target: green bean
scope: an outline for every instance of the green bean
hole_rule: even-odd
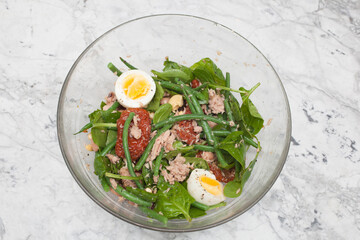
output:
[[[124,124],[122,140],[123,140],[123,146],[125,157],[127,163],[127,167],[131,176],[136,177],[137,177],[134,171],[132,164],[132,160],[130,154],[128,143],[128,133],[130,124],[135,114],[134,112],[130,112]],[[134,180],[134,181],[139,188],[142,189],[143,189],[143,187],[141,183],[137,180]]]
[[[206,100],[205,96],[201,94],[201,93],[197,91],[193,91],[189,86],[185,85],[181,82],[183,84],[182,86],[179,84],[175,84],[168,81],[159,81],[159,82],[161,85],[163,87],[170,90],[175,92],[178,93],[183,93],[184,91],[184,86],[190,89],[191,91],[190,95],[191,94],[195,95],[198,99],[202,100]]]
[[[183,94],[186,101],[189,107],[191,112],[194,113],[196,112],[192,102],[190,99],[189,95],[187,91],[183,91]]]
[[[137,68],[133,66],[121,57],[120,58],[120,59],[128,68],[132,70],[136,70]]]
[[[160,214],[155,211],[145,207],[139,206],[140,209],[146,214],[150,217],[151,217],[165,224],[167,224],[168,220],[168,218]]]
[[[92,122],[88,123],[84,126],[76,133],[72,134],[75,135],[76,135],[92,127],[94,125],[91,123]]]
[[[114,139],[114,140],[104,147],[105,148],[101,151],[99,155],[103,157],[104,156],[112,149],[115,147],[117,139]]]
[[[201,101],[205,101],[206,103],[208,99],[206,99],[206,98],[201,92],[197,91],[196,91],[187,85],[179,79],[177,78],[174,79],[174,80],[176,84],[180,85],[183,90],[183,94],[185,91],[185,90],[189,91],[189,94],[197,96],[195,97]]]
[[[216,146],[218,144],[216,139],[209,125],[206,121],[200,121],[200,126],[202,127],[209,145],[214,145]],[[223,168],[228,168],[229,166],[225,160],[221,150],[217,149],[215,149],[215,152],[217,156],[219,163],[220,163],[219,166]],[[195,109],[197,113],[201,113],[204,117],[205,116],[203,112],[200,104],[194,95],[191,95],[190,98],[192,101]]]
[[[157,198],[157,195],[152,193],[150,193],[142,189],[129,187],[126,187],[126,190],[131,193],[140,198],[146,201],[152,202],[156,202]]]
[[[247,143],[247,144],[252,146],[256,148],[259,148],[259,144],[252,140],[252,139],[245,136],[243,136],[245,143]]]
[[[162,87],[178,93],[182,93],[183,89],[179,86],[170,82],[166,81],[159,81],[159,82]]]
[[[120,105],[119,102],[116,101],[108,110],[104,111],[104,114],[109,114],[114,110]],[[89,122],[91,123],[88,123],[83,127],[76,133],[74,135],[78,134],[92,127],[93,127],[93,123]]]
[[[159,174],[159,170],[161,161],[163,156],[164,150],[164,148],[162,148],[159,155],[157,157],[155,161],[154,172],[154,176],[158,176]]]
[[[107,67],[115,74],[119,77],[122,73],[121,71],[110,62]]]
[[[202,120],[206,122],[207,123],[206,121],[211,121],[220,124],[226,125],[230,125],[230,123],[221,119],[217,118],[207,115],[197,113],[195,114],[187,114],[176,116],[170,117],[166,120],[165,120],[153,125],[153,129],[157,129],[167,124],[172,124],[179,121],[186,120]]]
[[[192,203],[191,206],[192,206],[205,211],[209,210],[210,206],[203,204],[199,202],[196,201]]]
[[[194,144],[194,146],[193,144],[195,150],[199,150],[209,152],[215,152],[215,148],[213,146],[205,145]]]
[[[189,81],[191,81],[191,75],[190,75],[179,69],[170,69],[163,72],[159,72],[154,70],[150,71],[155,75],[165,80],[170,80],[170,78],[179,78],[184,80],[188,82]]]
[[[151,139],[146,148],[144,152],[138,161],[135,167],[135,170],[139,171],[142,167],[151,151],[154,144],[157,138],[163,133],[172,127],[172,124],[168,124],[163,127],[163,128],[159,130],[155,136]]]
[[[221,137],[225,137],[227,136],[232,132],[225,130],[214,130],[213,132],[215,136]]]
[[[116,123],[93,123],[92,126],[93,128],[104,127],[112,128],[116,129],[117,126]]]
[[[198,91],[201,90],[209,85],[209,83],[207,82],[203,84],[202,84],[199,86],[193,89],[194,91]]]
[[[226,206],[226,202],[220,202],[220,203],[213,205],[209,206],[209,210],[211,210],[219,207]]]
[[[206,211],[211,210],[216,208],[221,207],[226,205],[226,202],[221,202],[217,204],[213,205],[206,205],[196,201],[191,204],[192,206],[200,209]]]
[[[152,205],[152,203],[144,200],[130,193],[121,187],[121,185],[118,185],[116,189],[114,189],[117,193],[130,201],[135,203],[141,206],[151,207]],[[105,178],[109,186],[112,186],[109,178],[107,177]]]
[[[120,103],[117,101],[115,101],[110,108],[105,111],[104,114],[109,114],[113,112],[116,108],[120,106]]]
[[[129,176],[122,176],[120,175],[107,172],[106,171],[105,176],[108,177],[116,179],[132,180],[140,180],[143,178],[140,176],[135,177]]]

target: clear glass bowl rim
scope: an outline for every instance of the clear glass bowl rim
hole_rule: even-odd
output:
[[[192,232],[207,229],[218,226],[236,218],[251,208],[261,200],[270,189],[278,178],[285,164],[290,147],[292,127],[291,114],[288,98],[285,90],[279,76],[272,65],[262,52],[257,47],[244,37],[230,28],[224,25],[209,19],[197,16],[185,14],[174,14],[171,13],[167,14],[156,14],[143,16],[122,23],[112,28],[97,38],[81,53],[72,66],[67,75],[63,84],[59,97],[57,111],[57,133],[60,149],[65,162],[71,174],[82,190],[96,203],[102,208],[114,216],[130,224],[152,230],[164,232]],[[73,72],[80,60],[93,46],[96,43],[109,33],[118,28],[129,23],[148,18],[156,17],[160,17],[163,16],[174,16],[194,18],[210,22],[222,27],[232,32],[240,37],[256,49],[267,62],[270,66],[275,74],[280,84],[283,95],[284,95],[288,117],[287,122],[289,130],[286,134],[287,144],[285,145],[281,155],[282,164],[280,168],[278,168],[275,176],[269,184],[268,184],[263,192],[255,201],[242,211],[235,214],[228,218],[218,222],[201,227],[189,229],[170,229],[148,226],[131,220],[123,216],[116,215],[101,202],[91,195],[85,187],[81,183],[75,174],[71,167],[64,149],[62,145],[62,140],[60,134],[61,128],[59,123],[60,121],[60,114],[65,91],[66,91],[68,83]]]

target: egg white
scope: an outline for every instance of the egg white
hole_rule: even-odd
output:
[[[127,108],[145,108],[150,102],[154,96],[156,91],[156,87],[155,83],[153,79],[150,75],[145,72],[141,70],[129,70],[129,71],[122,73],[118,79],[117,80],[115,86],[115,92],[118,102],[123,106]],[[130,98],[126,95],[122,86],[127,76],[129,76],[130,75],[135,75],[139,76],[140,75],[144,77],[149,83],[150,84],[150,88],[146,95],[138,98],[136,99],[132,99]]]
[[[221,202],[225,200],[225,196],[222,193],[218,195],[214,195],[206,191],[201,185],[199,178],[203,175],[216,180],[216,179],[215,175],[208,171],[203,169],[194,169],[190,175],[190,176],[187,181],[187,189],[190,195],[198,202],[208,205],[213,205]],[[221,190],[223,190],[223,186],[220,182]]]

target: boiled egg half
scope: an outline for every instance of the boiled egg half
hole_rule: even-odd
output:
[[[203,169],[194,169],[190,175],[187,181],[187,189],[190,195],[197,201],[204,204],[208,205],[212,205],[217,204],[225,200],[225,197],[223,193],[223,187],[221,183],[217,181],[215,175],[208,171]]]
[[[123,106],[127,108],[143,108],[147,106],[150,102],[154,96],[156,90],[156,86],[154,81],[150,75],[143,71],[139,70],[131,70],[121,74],[117,80],[115,86],[115,92],[118,102]]]

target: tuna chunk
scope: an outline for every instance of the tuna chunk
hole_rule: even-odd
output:
[[[134,137],[135,139],[139,139],[141,136],[141,130],[140,128],[136,126],[132,126],[130,129],[130,136]]]
[[[160,104],[162,105],[168,103],[168,102],[170,98],[168,97],[164,97],[160,100]]]
[[[110,179],[111,187],[114,189],[116,189],[118,185],[115,179],[111,178]]]
[[[201,158],[202,158],[208,162],[209,163],[214,162],[216,159],[216,155],[212,152],[205,152],[205,151],[201,153]]]
[[[214,127],[218,124],[211,121],[207,121],[211,129],[212,128]]]
[[[190,170],[192,167],[189,163],[185,163],[186,159],[179,154],[178,154],[176,158],[172,161],[171,160],[170,165],[165,168],[170,172],[167,172],[164,168],[161,172],[164,177],[165,181],[169,182],[170,184],[174,184],[175,181],[181,182],[184,181],[189,174]]]
[[[209,115],[211,114],[211,110],[209,109],[208,108],[206,104],[202,104],[204,105],[201,105],[202,111],[203,109],[204,114]]]
[[[168,152],[174,150],[173,146],[172,146],[174,141],[175,141],[176,136],[169,130],[167,130],[157,138],[147,160],[149,162],[153,161],[159,154],[161,150],[162,146],[163,147],[165,148],[165,152]]]
[[[209,107],[212,113],[215,114],[223,113],[225,112],[224,103],[224,96],[216,93],[215,90],[211,89],[209,89]]]
[[[135,139],[139,139],[141,136],[142,132],[140,128],[138,127],[138,123],[140,120],[138,115],[135,115],[133,119],[134,124],[133,125],[130,129],[130,136],[134,137]]]
[[[130,187],[136,188],[137,187],[134,181],[132,180],[127,180],[123,179],[121,181],[124,188],[125,186],[125,188],[129,186]],[[122,176],[131,176],[129,172],[127,167],[123,167],[119,170],[119,174]],[[136,175],[138,176],[141,174],[137,172],[136,171]]]
[[[120,158],[118,156],[110,154],[106,154],[106,156],[110,161],[112,164],[115,164],[120,161]]]
[[[116,96],[114,92],[110,92],[106,98],[104,99],[106,99],[106,103],[109,104],[109,103],[113,104],[117,99],[116,100]]]
[[[110,92],[106,98],[105,97],[106,103],[107,104],[103,107],[103,111],[104,109],[105,111],[109,109],[117,99],[116,100],[116,96],[114,92]]]
[[[192,126],[194,127],[194,132],[197,133],[201,133],[203,129],[202,128],[200,125],[199,127],[197,123],[194,119],[192,122]]]

